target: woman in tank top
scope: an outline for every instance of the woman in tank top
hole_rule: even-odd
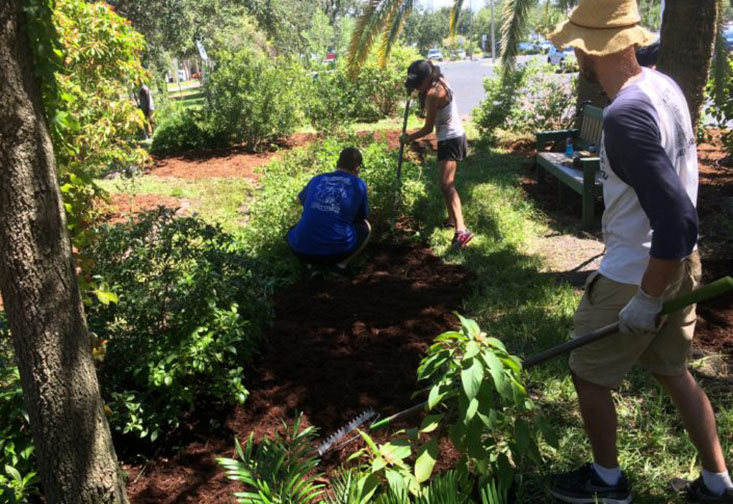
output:
[[[400,138],[401,143],[409,143],[417,139],[430,134],[435,127],[438,144],[438,154],[439,182],[448,212],[448,219],[445,224],[455,229],[452,246],[459,249],[465,247],[474,235],[464,225],[460,198],[455,186],[454,181],[458,162],[465,158],[467,150],[466,135],[460,120],[452,90],[438,67],[428,60],[417,60],[408,67],[408,77],[404,86],[410,90],[418,90],[421,108],[425,115],[425,123],[422,128],[410,134],[405,133]]]

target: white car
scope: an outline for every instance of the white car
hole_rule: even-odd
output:
[[[577,60],[574,51],[571,47],[567,47],[561,50],[560,50],[553,46],[551,46],[548,53],[547,62],[553,65],[560,67],[560,70],[573,69],[577,67]]]
[[[443,61],[443,56],[439,49],[435,48],[433,48],[429,50],[427,55],[427,59],[432,60]]]
[[[459,59],[461,60],[466,58],[466,54],[465,50],[461,49],[459,49],[456,54],[457,59]]]

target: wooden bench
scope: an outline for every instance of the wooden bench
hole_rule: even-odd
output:
[[[603,115],[603,109],[585,103],[581,110],[580,128],[556,131],[535,132],[537,153],[536,164],[538,183],[545,184],[545,172],[550,173],[558,179],[558,197],[562,205],[566,201],[568,187],[582,196],[582,229],[589,229],[593,227],[595,199],[602,194],[600,167],[600,158],[591,156],[590,152],[598,152],[601,139]],[[572,137],[575,151],[573,158],[568,157],[564,152],[544,152],[545,144],[559,142],[564,146],[568,137]]]

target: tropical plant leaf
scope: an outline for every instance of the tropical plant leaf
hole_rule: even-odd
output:
[[[502,53],[501,57],[502,65],[507,69],[513,70],[515,66],[515,59],[518,54],[518,45],[523,35],[527,28],[529,16],[531,8],[534,4],[534,0],[507,0],[505,7],[505,19],[501,30],[502,36],[501,43]]]
[[[403,0],[401,4],[398,4],[398,8],[393,12],[389,20],[385,25],[385,29],[382,35],[382,41],[379,53],[379,62],[380,66],[385,67],[389,58],[394,43],[398,38],[402,30],[406,18],[410,13],[414,7],[415,0]]]
[[[451,38],[455,37],[457,30],[460,17],[461,10],[463,5],[463,0],[455,0],[453,6],[451,10],[449,22],[449,33]]]

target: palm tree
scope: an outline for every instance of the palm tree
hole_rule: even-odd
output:
[[[351,39],[347,59],[347,63],[351,73],[355,75],[366,60],[373,45],[381,36],[380,47],[380,64],[385,63],[393,46],[401,31],[405,18],[412,11],[416,0],[367,0],[364,10],[358,21]],[[502,28],[502,63],[507,67],[512,68],[518,51],[517,47],[526,29],[531,8],[537,4],[538,0],[508,0],[505,5],[506,13],[505,22]],[[451,37],[455,35],[464,0],[454,0],[449,23]],[[561,10],[566,10],[575,5],[578,0],[559,0],[558,5]],[[549,12],[550,0],[545,0]]]

